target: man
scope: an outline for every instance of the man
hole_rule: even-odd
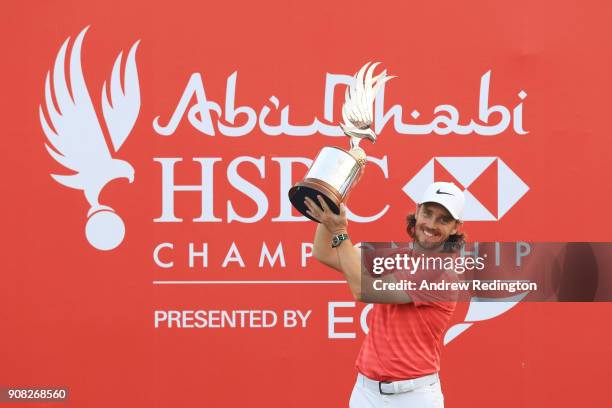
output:
[[[439,381],[441,339],[455,308],[455,301],[424,301],[412,297],[406,292],[401,291],[377,300],[369,315],[369,331],[360,350],[356,364],[358,375],[350,400],[350,407],[443,407],[443,398]],[[427,188],[414,214],[408,217],[408,232],[414,242],[414,250],[418,253],[438,253],[456,250],[463,243],[463,235],[459,232],[465,201],[464,193],[454,183],[436,182]],[[368,279],[366,274],[362,274],[361,249],[354,247],[348,235],[348,225],[345,207],[341,204],[339,215],[334,214],[326,204],[323,198],[318,196],[319,205],[309,198],[305,201],[309,215],[320,221],[315,233],[314,246],[314,255],[320,262],[343,273],[355,299],[359,301],[366,301],[362,279]]]

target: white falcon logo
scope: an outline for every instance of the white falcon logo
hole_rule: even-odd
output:
[[[368,62],[361,68],[355,76],[351,85],[346,88],[345,97],[345,101],[342,108],[342,115],[344,123],[339,124],[344,133],[351,138],[351,147],[357,148],[361,139],[368,138],[373,144],[376,140],[377,136],[370,128],[373,121],[373,104],[377,94],[380,89],[384,84],[396,76],[388,76],[386,70],[376,76],[373,75],[375,69],[381,63],[377,62],[372,64]]]
[[[98,119],[84,80],[81,65],[81,50],[82,42],[88,27],[85,27],[77,37],[71,50],[68,70],[69,76],[69,86],[66,81],[65,72],[66,52],[70,37],[66,39],[57,55],[52,73],[47,72],[45,83],[45,110],[41,104],[39,111],[40,122],[47,139],[45,146],[52,157],[59,163],[75,173],[64,175],[51,174],[57,182],[67,187],[82,190],[90,206],[87,216],[86,236],[90,244],[100,250],[112,250],[122,242],[125,234],[125,227],[122,220],[111,207],[99,204],[99,196],[103,188],[114,179],[125,178],[132,184],[134,177],[134,168],[126,161],[114,158],[112,154],[117,152],[126,140],[134,126],[140,109],[140,91],[135,56],[139,41],[133,44],[128,54],[123,75],[123,85],[120,76],[122,52],[117,57],[114,64],[110,81],[110,101],[107,94],[105,81],[102,88],[102,112],[113,150],[111,152]]]

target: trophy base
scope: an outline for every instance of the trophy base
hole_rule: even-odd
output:
[[[289,191],[289,198],[293,206],[302,214],[308,218],[316,222],[320,222],[306,213],[307,208],[304,202],[305,197],[309,197],[320,207],[317,195],[321,195],[330,209],[337,215],[340,211],[339,206],[342,200],[340,196],[332,186],[321,180],[312,178],[308,178],[294,185]]]

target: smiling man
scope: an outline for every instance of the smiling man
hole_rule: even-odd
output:
[[[367,274],[362,274],[362,250],[354,247],[348,235],[348,224],[345,207],[341,205],[339,216],[334,214],[328,207],[322,197],[318,197],[319,205],[307,198],[305,202],[309,215],[320,221],[315,233],[314,246],[314,255],[320,262],[343,273],[355,299],[359,301],[370,301],[375,304],[368,316],[369,331],[360,350],[356,364],[358,375],[350,400],[350,406],[354,408],[377,407],[443,407],[443,398],[439,379],[441,339],[455,308],[455,301],[417,299],[402,290],[373,301],[365,297],[363,279],[370,279]],[[463,235],[460,231],[465,199],[463,192],[453,183],[435,182],[427,188],[414,214],[408,216],[407,231],[414,241],[414,253],[436,254],[446,252],[454,253],[463,244]]]

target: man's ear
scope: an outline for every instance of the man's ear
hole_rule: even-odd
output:
[[[459,220],[455,220],[455,225],[453,229],[451,230],[450,235],[453,235],[457,233],[462,226],[463,224],[463,222]]]

